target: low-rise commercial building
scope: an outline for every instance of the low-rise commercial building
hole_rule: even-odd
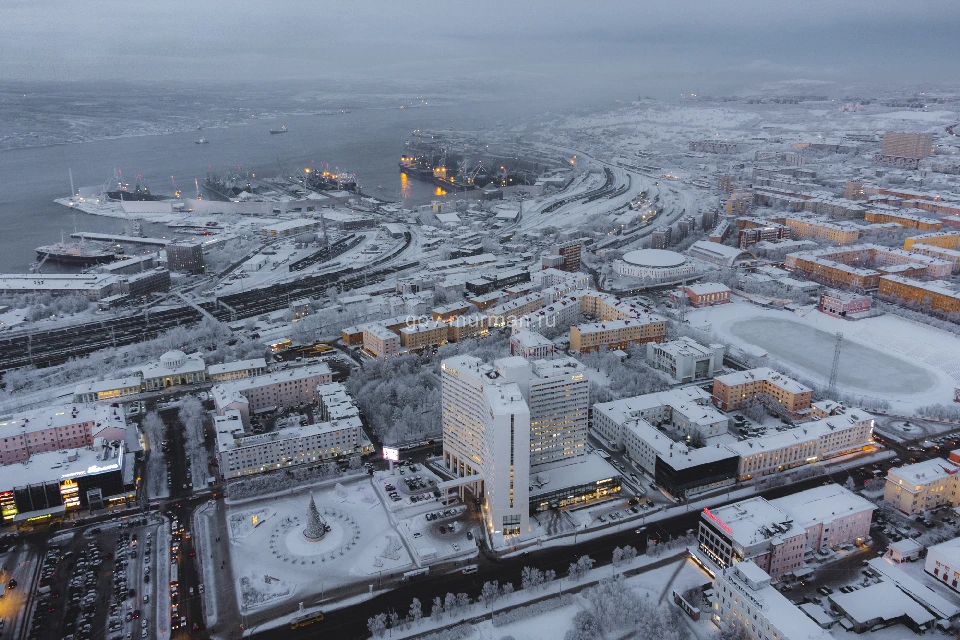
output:
[[[267,366],[264,358],[256,358],[247,360],[231,362],[215,365],[210,365],[207,372],[210,380],[217,383],[231,380],[248,378],[262,375],[266,370]]]
[[[960,538],[956,538],[928,547],[924,565],[924,571],[955,592],[960,592],[960,551]]]
[[[656,459],[655,479],[658,485],[669,494],[678,498],[691,496],[733,485],[736,480],[737,454],[722,445],[716,445],[690,450],[686,452],[674,450],[665,455],[658,455]]]
[[[111,401],[139,394],[141,391],[142,379],[137,376],[106,380],[80,384],[75,388],[73,402],[88,403],[107,400]]]
[[[116,439],[98,437],[88,446],[67,451],[53,450],[33,455],[26,461],[0,467],[0,515],[5,523],[41,523],[59,520],[68,512],[83,508],[94,510],[133,501],[136,494],[136,475],[134,471],[134,454],[128,452],[122,438]]]
[[[752,266],[756,264],[757,260],[753,254],[738,248],[708,241],[697,241],[690,248],[688,252],[690,256],[710,263],[731,267]]]

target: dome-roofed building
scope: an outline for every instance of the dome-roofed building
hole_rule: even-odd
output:
[[[648,283],[661,283],[672,282],[696,275],[696,269],[683,255],[673,251],[658,249],[641,249],[628,252],[622,258],[614,262],[614,270],[621,276],[636,278]]]
[[[206,365],[200,353],[189,355],[179,350],[171,350],[161,355],[157,364],[147,365],[141,369],[140,374],[143,379],[143,389],[147,391],[186,384],[202,382],[206,380]]]

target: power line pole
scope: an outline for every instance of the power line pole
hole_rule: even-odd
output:
[[[828,392],[832,393],[836,392],[837,381],[838,375],[840,354],[842,345],[843,333],[837,331],[836,336],[835,348],[832,366],[828,386]]]

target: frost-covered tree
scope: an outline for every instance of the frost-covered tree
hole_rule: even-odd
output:
[[[368,629],[372,636],[377,638],[381,637],[385,634],[387,617],[383,612],[369,618],[367,623]]]
[[[564,634],[564,640],[595,640],[602,637],[602,629],[594,614],[588,611],[578,611],[575,615],[572,621],[572,627]]]
[[[419,623],[423,616],[421,601],[417,598],[413,598],[410,607],[408,615],[409,619],[415,623]]]
[[[568,576],[575,581],[580,581],[593,566],[593,561],[589,556],[583,555],[575,562],[570,564],[568,570]]]
[[[444,615],[444,609],[443,600],[437,595],[433,600],[432,604],[431,613],[431,618],[434,620],[439,621],[443,619]]]
[[[521,574],[521,589],[535,589],[544,583],[544,576],[542,571],[536,568],[530,567],[523,567]]]
[[[499,583],[496,581],[488,581],[483,584],[480,595],[480,600],[484,605],[488,607],[496,601],[500,596],[500,592]]]
[[[307,525],[304,531],[304,535],[311,540],[318,540],[324,537],[326,530],[326,525],[319,513],[313,495],[311,494],[308,506],[307,519]]]
[[[187,440],[193,444],[202,446],[204,439],[204,420],[206,412],[201,402],[196,396],[190,395],[185,395],[181,401],[180,408],[178,414],[179,420],[184,425]]]

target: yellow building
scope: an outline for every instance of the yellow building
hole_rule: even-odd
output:
[[[958,485],[960,485],[959,468],[954,462],[956,452],[951,452],[949,460],[938,458],[896,468],[890,469],[887,478],[884,493],[884,500],[906,515],[915,515],[943,505],[958,506]]]
[[[448,336],[448,323],[436,321],[429,321],[423,323],[408,325],[401,328],[399,332],[401,346],[410,350],[418,350],[446,344]]]
[[[935,246],[950,249],[957,249],[960,245],[960,232],[942,232],[923,234],[906,238],[904,242],[904,249],[908,250],[912,248],[914,244],[922,244]]]
[[[719,376],[714,379],[713,394],[713,401],[723,411],[735,410],[745,401],[761,394],[773,399],[793,415],[810,408],[813,390],[769,368],[758,368]]]
[[[570,329],[570,350],[575,353],[586,353],[606,349],[611,350],[627,348],[630,344],[644,344],[650,342],[662,342],[666,340],[666,320],[650,315],[646,318],[631,318],[574,325]]]
[[[824,239],[842,245],[854,243],[860,238],[860,228],[850,224],[833,223],[823,219],[809,218],[785,217],[781,223],[791,228],[795,235],[802,237],[814,237]]]

